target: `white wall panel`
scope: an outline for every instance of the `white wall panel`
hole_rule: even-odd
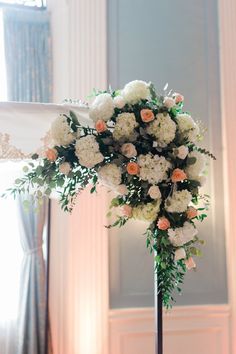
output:
[[[229,347],[229,308],[225,305],[219,306],[200,306],[178,307],[173,309],[164,315],[164,354],[190,354],[230,354]],[[112,310],[110,313],[110,354],[154,354],[154,312],[152,308],[148,309],[128,309]]]

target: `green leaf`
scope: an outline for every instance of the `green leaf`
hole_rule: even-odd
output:
[[[51,190],[52,189],[48,188],[45,190],[45,194],[49,196],[51,194]]]
[[[29,169],[28,166],[24,166],[23,168],[23,172],[26,173],[30,170]]]
[[[25,200],[21,203],[23,204],[23,208],[26,210],[29,210],[30,205],[30,201],[29,200]]]
[[[38,159],[39,155],[36,153],[34,154],[30,157],[34,160]]]
[[[196,163],[197,160],[196,157],[188,157],[186,162],[187,162],[188,165],[192,165]]]
[[[118,207],[120,204],[120,202],[118,198],[113,198],[110,204],[110,207]]]

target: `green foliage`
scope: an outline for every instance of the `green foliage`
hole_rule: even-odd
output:
[[[167,232],[156,229],[154,229],[155,225],[153,225],[145,232],[146,240],[146,245],[150,252],[155,254],[154,260],[155,264],[155,271],[157,275],[158,289],[159,292],[162,292],[163,296],[163,305],[167,308],[171,308],[174,302],[173,294],[174,288],[181,292],[181,288],[186,270],[186,266],[182,260],[178,261],[174,261],[174,250],[173,246],[169,243]]]

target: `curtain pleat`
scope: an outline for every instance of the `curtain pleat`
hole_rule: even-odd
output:
[[[19,302],[20,313],[18,326],[19,336],[17,354],[45,354],[46,336],[46,278],[45,263],[43,255],[43,233],[47,215],[48,201],[45,200],[39,211],[35,212],[35,205],[29,204],[29,210],[24,210],[23,202],[26,197],[19,196],[18,200],[19,222],[20,234],[21,242],[24,253],[24,257],[21,271],[20,294],[20,304]]]
[[[4,31],[4,39],[6,63],[8,87],[8,100],[12,101],[33,102],[49,102],[51,99],[52,73],[51,66],[51,49],[50,20],[49,13],[45,11],[7,9],[3,11]]]
[[[8,101],[35,102],[41,102],[46,103],[51,101],[52,80],[51,55],[50,16],[46,10],[40,11],[28,9],[4,9],[3,13],[4,41],[7,77]],[[21,271],[21,283],[18,330],[19,334],[18,338],[17,349],[13,354],[46,354],[46,294],[45,263],[42,250],[42,235],[45,222],[47,206],[47,202],[45,201],[39,213],[35,213],[33,205],[29,211],[25,212],[23,206],[21,197],[19,197],[18,202],[19,217],[22,247],[25,253]]]

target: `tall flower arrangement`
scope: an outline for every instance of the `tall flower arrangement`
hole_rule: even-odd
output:
[[[183,111],[184,96],[171,92],[159,95],[152,84],[137,80],[129,83],[120,91],[98,92],[89,108],[90,126],[82,126],[73,112],[68,115],[61,115],[52,123],[51,132],[54,145],[45,152],[45,157],[31,156],[34,160],[24,167],[24,176],[16,181],[15,186],[10,190],[12,194],[31,192],[38,200],[45,194],[49,196],[54,189],[59,190],[61,206],[66,211],[72,211],[78,193],[88,185],[91,185],[91,193],[95,192],[98,184],[102,184],[114,192],[115,196],[111,202],[109,214],[115,213],[116,217],[115,222],[107,227],[122,226],[130,219],[147,221],[146,244],[151,253],[155,252],[155,267],[158,277],[158,289],[162,292],[163,304],[167,307],[171,306],[173,299],[173,291],[176,287],[179,291],[186,271],[196,267],[193,257],[200,255],[200,245],[204,242],[199,238],[196,222],[204,220],[209,197],[201,194],[200,189],[205,182],[206,157],[215,157],[196,143],[202,138],[200,128],[191,116]]]

